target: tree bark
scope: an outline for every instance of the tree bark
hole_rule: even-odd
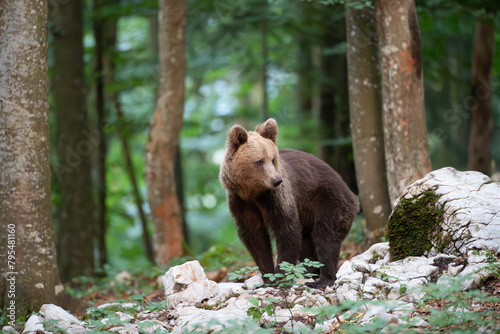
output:
[[[346,5],[347,51],[349,101],[353,149],[357,180],[363,211],[366,221],[365,245],[369,246],[380,241],[384,234],[385,227],[391,210],[391,204],[388,193],[385,163],[383,130],[382,121],[382,106],[380,86],[380,72],[377,64],[378,54],[378,42],[374,10],[370,8],[356,9]]]
[[[268,89],[268,63],[269,59],[268,52],[268,30],[267,7],[268,7],[267,0],[265,0],[262,5],[262,12],[263,10],[261,21],[261,50],[262,62],[261,71],[262,99],[261,103],[263,122],[269,118],[269,114]]]
[[[106,236],[107,224],[107,214],[106,199],[107,195],[106,174],[107,138],[104,130],[106,117],[105,112],[105,94],[104,89],[105,85],[104,74],[104,21],[100,12],[105,0],[95,0],[93,6],[93,29],[95,41],[95,64],[94,73],[95,104],[97,120],[97,128],[102,137],[98,150],[97,167],[97,215],[96,230],[99,259],[99,267],[102,268],[107,261]]]
[[[421,178],[431,170],[425,115],[422,65],[420,36],[414,0],[397,0],[391,1],[375,0],[376,15],[379,38],[382,85],[382,95],[384,138],[387,175],[391,204],[400,196],[406,186]]]
[[[83,52],[83,16],[82,3],[78,1],[71,1],[66,4],[61,5],[53,21],[54,27],[54,76],[53,80],[55,108],[58,166],[53,170],[60,188],[61,201],[58,207],[57,230],[57,244],[60,278],[64,281],[69,281],[76,276],[91,276],[94,271],[93,232],[95,207],[92,192],[92,187],[90,163],[91,154],[99,143],[96,137],[92,135],[87,126],[87,114],[85,98],[85,86]]]
[[[47,0],[35,1],[3,0],[0,4],[0,204],[0,226],[2,238],[0,245],[0,265],[2,276],[0,287],[1,308],[6,311],[9,321],[39,310],[42,303],[55,302],[56,296],[64,291],[57,274],[57,261],[52,224],[50,182],[48,106],[47,23]]]
[[[495,33],[494,20],[490,22],[484,21],[480,21],[476,24],[474,40],[474,47],[472,63],[472,95],[476,100],[471,112],[471,118],[468,151],[469,155],[467,169],[481,172],[487,175],[490,173],[491,157],[491,147],[493,127],[493,118],[491,78],[495,45]]]
[[[152,221],[155,231],[154,239],[155,251],[156,264],[166,264],[173,258],[182,255],[182,225],[178,199],[176,193],[174,165],[179,135],[181,130],[185,89],[184,85],[185,69],[185,12],[184,1],[178,0],[160,0],[160,21],[159,25],[160,55],[160,88],[158,102],[151,121],[150,133],[146,147],[146,179],[148,187],[148,201],[150,205]]]
[[[350,126],[348,104],[347,76],[346,63],[346,55],[342,53],[331,54],[326,51],[327,50],[340,45],[346,40],[345,33],[345,24],[344,19],[333,21],[327,21],[333,16],[340,11],[340,7],[333,7],[329,6],[324,9],[325,13],[324,20],[329,23],[324,26],[323,41],[323,51],[321,61],[320,103],[319,123],[320,125],[320,156],[322,160],[326,162],[340,174],[345,182],[356,192],[356,178],[354,174],[354,163],[350,157],[352,154],[352,147],[349,141],[350,131]]]
[[[148,222],[142,206],[143,202],[139,189],[138,182],[137,183],[135,168],[131,156],[128,142],[121,126],[119,125],[118,134],[122,147],[126,168],[132,187],[132,191],[134,199],[139,215],[139,217],[143,231],[143,238],[145,253],[148,260],[154,264],[154,256],[153,247],[148,229]],[[119,119],[125,119],[122,111],[118,93],[114,93],[113,98],[117,115]]]

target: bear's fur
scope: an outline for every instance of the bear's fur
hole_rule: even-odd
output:
[[[307,258],[323,263],[318,281],[307,285],[316,288],[322,288],[334,284],[340,252],[340,245],[348,233],[355,216],[359,210],[359,201],[337,173],[327,164],[310,154],[295,150],[285,149],[278,151],[276,141],[278,127],[275,119],[268,119],[265,123],[258,125],[255,131],[248,132],[241,126],[235,125],[229,130],[227,140],[227,150],[221,166],[219,178],[227,193],[228,206],[236,222],[238,235],[252,256],[262,273],[275,273],[275,267],[273,262],[270,233],[276,238],[278,264],[284,261],[294,264]]]

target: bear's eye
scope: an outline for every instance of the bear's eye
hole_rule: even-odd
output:
[[[259,160],[255,162],[255,166],[262,166],[264,162],[262,161],[264,160]]]
[[[275,158],[272,159],[272,163],[274,166],[275,162]]]

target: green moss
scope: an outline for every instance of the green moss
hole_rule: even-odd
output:
[[[443,207],[437,202],[438,197],[432,190],[428,190],[416,198],[407,199],[401,198],[399,203],[395,208],[390,216],[387,224],[386,237],[389,242],[391,258],[392,261],[403,259],[409,256],[420,256],[432,248],[431,240],[439,240],[438,248],[443,248],[452,241],[441,237],[442,233],[441,223],[443,222]]]

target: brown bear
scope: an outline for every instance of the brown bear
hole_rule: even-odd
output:
[[[262,273],[275,273],[270,238],[270,234],[276,238],[278,264],[284,261],[294,264],[307,258],[323,263],[318,281],[307,284],[314,288],[322,288],[332,285],[335,280],[340,252],[340,244],[348,234],[355,216],[359,210],[359,201],[337,173],[327,164],[310,154],[296,150],[286,149],[278,151],[276,141],[278,127],[275,119],[268,119],[265,123],[258,125],[254,131],[247,132],[242,126],[234,125],[228,132],[226,153],[221,165],[219,178],[227,193],[228,206],[236,222],[238,235],[252,256]]]

